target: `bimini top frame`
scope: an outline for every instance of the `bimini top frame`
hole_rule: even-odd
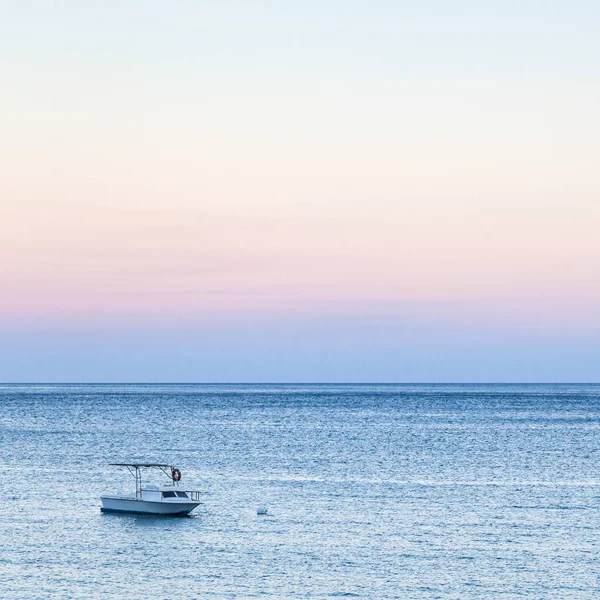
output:
[[[109,463],[110,466],[114,466],[125,467],[135,479],[136,487],[136,499],[142,499],[142,485],[141,468],[156,468],[163,472],[167,477],[173,481],[173,484],[177,484],[181,478],[181,471],[172,465],[164,463]]]

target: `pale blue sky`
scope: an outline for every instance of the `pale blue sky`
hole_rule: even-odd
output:
[[[0,1],[0,340],[0,381],[600,381],[600,180],[598,173],[600,126],[600,5],[595,2],[474,2],[310,1],[302,2]]]

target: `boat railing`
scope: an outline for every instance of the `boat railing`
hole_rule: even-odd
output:
[[[189,495],[191,500],[194,501],[200,501],[201,499],[200,495],[201,493],[200,491],[196,491],[186,490],[186,491]]]

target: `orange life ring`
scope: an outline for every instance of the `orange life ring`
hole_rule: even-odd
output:
[[[172,477],[173,481],[178,482],[181,480],[182,474],[180,470],[176,468],[174,469],[172,469]]]

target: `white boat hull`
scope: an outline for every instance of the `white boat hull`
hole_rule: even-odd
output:
[[[197,507],[201,503],[192,501],[154,501],[123,497],[101,497],[102,504],[101,511],[106,512],[128,513],[135,514],[168,515],[173,515],[182,516],[188,514]]]

